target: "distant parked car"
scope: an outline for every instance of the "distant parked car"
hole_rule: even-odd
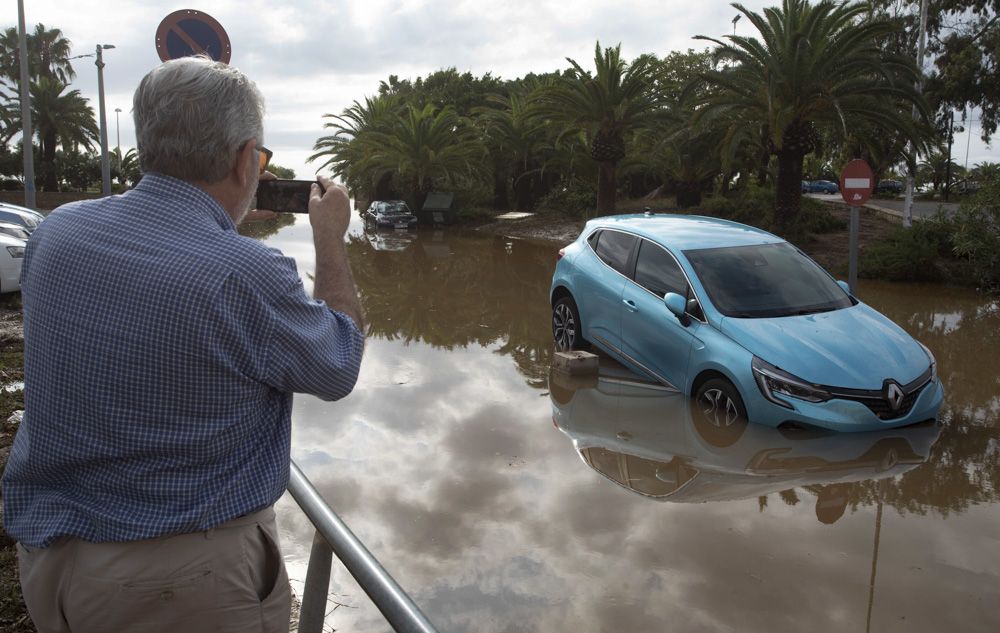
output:
[[[21,239],[26,241],[30,236],[30,234],[23,226],[8,222],[0,222],[0,234]]]
[[[408,229],[415,227],[417,223],[417,219],[403,200],[391,200],[387,201],[373,201],[363,216],[366,225],[383,228]]]
[[[578,239],[560,251],[551,286],[552,328],[556,346],[562,350],[577,349],[589,342],[637,373],[648,375],[674,390],[693,397],[704,410],[717,411],[726,424],[741,417],[770,426],[808,426],[847,431],[867,431],[907,425],[936,418],[944,394],[930,351],[889,319],[852,296],[824,270],[787,241],[750,226],[707,217],[648,214],[613,216],[589,221]]]
[[[810,182],[806,180],[802,180],[801,183],[801,192],[804,193],[810,193],[811,191],[811,184]]]
[[[28,208],[6,203],[0,203],[0,222],[6,222],[16,224],[23,227],[30,233],[44,220],[44,216],[41,214]]]
[[[0,293],[12,292],[20,289],[20,278],[26,243],[23,239],[0,234]]]
[[[876,187],[876,193],[883,194],[901,194],[904,189],[903,183],[897,180],[888,179],[879,181]]]
[[[840,192],[838,184],[827,180],[818,180],[809,182],[810,193],[838,194]]]

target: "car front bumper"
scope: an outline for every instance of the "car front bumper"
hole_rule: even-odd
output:
[[[790,397],[782,396],[793,408],[784,408],[765,399],[759,391],[755,391],[753,403],[748,403],[748,416],[750,421],[774,427],[787,423],[823,428],[836,431],[872,431],[905,426],[936,418],[943,401],[944,390],[940,381],[935,375],[922,389],[909,412],[902,417],[891,419],[881,419],[861,402],[836,398],[823,402],[814,403]]]

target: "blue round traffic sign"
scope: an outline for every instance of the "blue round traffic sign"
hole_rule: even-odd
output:
[[[231,49],[229,37],[219,22],[206,13],[196,10],[186,9],[173,12],[162,20],[156,32],[156,48],[161,61],[166,61],[199,54],[204,54],[216,61],[229,63],[231,56]]]

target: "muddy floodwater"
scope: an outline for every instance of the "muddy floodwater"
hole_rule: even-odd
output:
[[[295,397],[292,456],[333,507],[442,632],[875,631],[879,632],[1000,631],[1000,305],[968,291],[936,287],[861,282],[859,297],[893,319],[932,350],[947,394],[938,422],[876,434],[785,433],[751,424],[739,434],[719,435],[693,415],[686,400],[647,385],[608,363],[592,381],[550,381],[551,340],[547,294],[558,246],[445,230],[367,235],[354,223],[347,248],[369,323],[366,355],[356,392],[336,404]],[[376,609],[335,559],[327,625],[354,633],[389,630]],[[293,581],[301,589],[313,531],[288,495],[277,506],[286,559]],[[308,220],[300,217],[263,239],[297,259],[304,278],[315,269]]]

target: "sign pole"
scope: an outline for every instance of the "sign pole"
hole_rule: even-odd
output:
[[[874,183],[874,174],[868,164],[864,160],[856,159],[849,162],[842,172],[840,184],[841,194],[844,200],[850,207],[849,248],[849,269],[848,284],[851,295],[856,295],[857,291],[858,259],[860,223],[860,209],[870,198]]]
[[[860,216],[859,207],[851,204],[849,234],[849,273],[848,282],[851,294],[856,296],[857,290],[858,255],[859,247],[859,234]]]

